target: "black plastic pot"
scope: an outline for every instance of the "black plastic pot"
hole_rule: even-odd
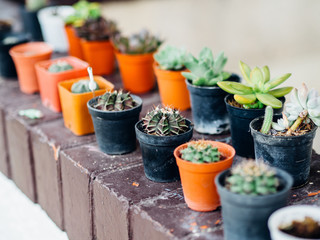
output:
[[[38,19],[37,15],[38,11],[30,11],[28,10],[23,6],[20,7],[20,12],[23,23],[24,29],[24,31],[31,34],[31,37],[33,41],[43,41],[43,38],[41,28]]]
[[[12,28],[12,24],[8,21],[4,20],[0,20],[0,38],[3,38],[4,35],[10,32],[11,32]]]
[[[15,66],[11,57],[9,54],[9,50],[14,46],[24,43],[29,42],[30,38],[30,36],[24,33],[10,33],[3,35],[0,39],[0,74],[1,76],[10,78],[11,77],[16,77],[17,75],[16,71]],[[6,43],[3,41],[9,38],[14,38],[17,40],[16,41],[8,43]]]
[[[95,133],[100,150],[105,153],[114,155],[119,154],[123,154],[131,152],[136,149],[136,144],[135,125],[139,120],[139,115],[141,111],[142,107],[142,101],[140,97],[133,95],[131,95],[138,104],[137,106],[131,109],[127,110],[114,112],[110,111],[103,111],[96,109],[92,107],[96,102],[98,97],[91,99],[87,104],[90,113],[94,124]]]
[[[192,116],[195,130],[200,133],[209,134],[221,134],[227,132],[230,128],[229,123],[229,119],[224,102],[224,99],[227,93],[217,86],[215,87],[210,87],[196,86],[191,84],[190,80],[186,80],[187,87],[189,91],[190,95],[192,112]],[[232,74],[228,81],[234,81],[239,82],[240,80],[239,76]]]
[[[179,172],[173,152],[176,147],[184,143],[189,141],[192,137],[193,133],[193,128],[190,121],[187,119],[187,125],[189,126],[189,130],[182,134],[174,136],[160,136],[150,135],[146,134],[143,130],[142,123],[141,119],[135,126],[137,138],[139,142],[142,153],[145,174],[148,179],[157,182],[171,182],[176,181],[180,179]]]
[[[297,187],[302,186],[307,183],[310,171],[310,166],[313,140],[316,134],[317,126],[315,125],[313,129],[308,133],[300,136],[275,136],[263,134],[260,131],[264,116],[253,120],[250,124],[251,133],[253,137],[255,153],[257,159],[261,159],[272,166],[277,167],[291,174],[294,180],[293,187]],[[275,115],[273,121],[275,121],[283,116],[281,115]]]
[[[270,236],[267,224],[269,216],[276,210],[286,205],[290,190],[292,186],[293,180],[289,174],[282,170],[276,168],[277,175],[280,179],[280,188],[277,193],[263,196],[253,196],[236,194],[231,192],[225,188],[225,178],[230,174],[230,170],[227,170],[221,173],[216,177],[215,182],[219,193],[222,206],[222,214],[224,225],[224,239],[229,240],[269,240]]]
[[[255,158],[254,149],[253,139],[250,133],[249,125],[252,120],[256,118],[264,115],[266,109],[245,109],[232,106],[227,102],[234,96],[232,95],[227,95],[224,100],[229,114],[230,120],[231,133],[232,141],[232,145],[235,149],[238,156],[250,158]],[[274,109],[274,113],[281,113],[283,108],[278,109]],[[285,100],[285,98],[280,99],[283,103]]]

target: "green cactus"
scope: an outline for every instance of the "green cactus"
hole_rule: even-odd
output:
[[[249,66],[244,63],[240,61],[240,69],[242,74],[248,85],[240,83],[228,81],[218,82],[218,86],[227,92],[234,95],[234,99],[245,108],[254,108],[258,107],[263,108],[263,105],[270,106],[276,109],[282,107],[282,102],[278,98],[282,97],[289,93],[292,89],[292,87],[286,87],[275,89],[273,89],[288,79],[292,74],[288,73],[280,77],[270,81],[270,72],[268,66],[265,66],[261,69],[257,67],[251,70]],[[264,105],[259,104],[259,102],[263,104]]]
[[[193,85],[200,86],[216,86],[218,82],[228,79],[232,74],[222,71],[228,59],[225,57],[223,52],[220,52],[216,58],[214,59],[212,51],[208,47],[204,47],[200,52],[198,60],[190,54],[187,57],[185,63],[186,68],[190,70],[190,72],[183,72],[182,75],[189,80],[191,80]]]
[[[184,64],[186,55],[186,50],[182,48],[172,47],[174,46],[166,46],[164,49],[155,54],[154,53],[154,58],[158,63],[160,68],[164,70],[180,70],[185,68]]]
[[[62,60],[59,60],[55,62],[49,66],[48,71],[52,73],[56,73],[65,71],[73,69],[73,66],[71,65],[66,61]]]
[[[147,30],[144,29],[137,33],[130,35],[132,36],[126,37],[119,34],[114,37],[113,37],[112,41],[116,49],[120,52],[126,54],[139,54],[150,53],[155,52],[162,43],[163,41],[159,38],[156,36],[151,35]]]
[[[104,111],[121,111],[130,109],[134,108],[137,104],[129,93],[125,93],[121,90],[117,91],[108,91],[103,95],[98,97],[97,104],[93,106],[95,108]]]
[[[181,115],[178,110],[173,109],[169,107],[165,107],[161,108],[158,106],[152,110],[146,114],[146,115],[143,119],[143,126],[144,130],[147,134],[161,136],[167,136],[178,135],[188,131],[189,128],[186,123],[186,119]]]
[[[84,80],[79,80],[79,81],[72,84],[71,88],[71,92],[74,93],[82,93],[91,92],[91,90],[89,88],[89,84],[90,80],[88,80],[82,79]],[[97,83],[95,82],[94,81],[95,85],[95,89],[93,90],[99,90],[99,87]]]
[[[182,159],[188,161],[196,163],[207,163],[216,162],[220,161],[220,153],[218,150],[218,148],[214,147],[209,143],[204,140],[198,140],[200,141],[190,142],[187,147],[187,148],[183,149],[180,151]]]
[[[267,106],[265,109],[265,112],[264,119],[262,127],[260,131],[264,134],[268,134],[268,133],[270,130],[272,125],[273,115],[273,108],[271,106]]]
[[[257,163],[253,161],[248,160],[242,162],[231,169],[231,175],[226,178],[226,188],[232,192],[239,194],[246,195],[267,195],[271,194],[276,193],[279,186],[279,180],[274,169],[270,168],[269,166],[262,162]]]

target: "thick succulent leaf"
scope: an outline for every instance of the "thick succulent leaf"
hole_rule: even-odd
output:
[[[276,109],[281,108],[282,106],[282,102],[270,94],[266,93],[256,93],[256,96],[260,102],[261,102],[265,105],[270,106]]]
[[[221,75],[215,78],[212,78],[212,79],[208,81],[207,85],[209,86],[213,86],[217,85],[217,82],[223,81],[223,79]]]
[[[255,94],[239,95],[235,94],[237,95],[234,95],[234,98],[238,103],[243,104],[250,104],[256,101],[256,97]]]
[[[307,107],[308,111],[310,109],[319,108],[320,110],[320,97],[312,98],[310,100],[308,96]]]
[[[292,91],[293,87],[282,87],[284,88],[280,88],[269,91],[268,93],[272,95],[277,98],[278,98],[282,97],[286,95]]]
[[[199,78],[195,80],[191,83],[193,83],[193,85],[200,86],[205,86],[207,82],[206,79],[201,77],[202,78]]]
[[[220,52],[216,58],[215,57],[213,68],[214,72],[219,74],[220,73],[222,72],[225,65],[227,61],[227,59],[224,55],[224,52]]]
[[[216,75],[213,70],[214,69],[212,69],[208,70],[206,73],[205,71],[204,77],[208,80],[212,79],[216,77]]]
[[[303,109],[303,107],[301,103],[300,102],[298,95],[298,91],[295,87],[292,91],[291,95],[290,96],[290,104],[295,106],[300,109],[302,109],[301,112]],[[291,106],[288,104],[287,104],[287,105]]]
[[[221,73],[223,80],[229,79],[227,78],[231,78],[230,77],[232,74],[228,72],[223,72]]]
[[[281,84],[288,79],[291,75],[291,73],[286,73],[288,74],[284,74],[284,75],[269,82],[269,88],[265,90],[269,90],[274,88]]]
[[[198,77],[192,73],[188,72],[182,72],[181,75],[182,73],[182,77],[183,75],[186,79],[191,80],[193,81],[197,79]]]
[[[312,99],[314,99],[318,98],[319,94],[313,87],[309,92],[308,97],[308,101]]]
[[[217,83],[220,88],[227,92],[231,94],[240,94],[238,95],[252,94],[253,92],[252,88],[240,83],[228,81],[221,81]]]
[[[255,91],[260,91],[258,90],[262,91],[263,89],[262,90],[263,84],[263,75],[260,69],[256,67],[251,71],[250,76],[250,78],[254,87]]]
[[[210,67],[213,65],[214,60],[212,51],[208,47],[204,47],[200,52],[199,55],[199,59],[200,61],[204,61],[208,63]]]
[[[262,67],[263,76],[264,80],[264,84],[265,83],[270,81],[270,71],[268,66],[264,66],[265,67]]]
[[[240,70],[244,78],[249,85],[252,86],[252,81],[250,79],[250,74],[251,70],[249,66],[243,62],[241,60],[239,63]]]
[[[302,86],[303,87],[298,90],[298,95],[299,101],[301,105],[304,109],[307,109],[307,103],[308,93],[308,89],[305,83],[303,83]]]

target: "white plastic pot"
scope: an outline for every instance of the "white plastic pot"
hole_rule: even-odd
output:
[[[73,7],[69,6],[51,6],[53,7],[48,7],[41,9],[38,13],[38,18],[41,28],[43,36],[45,42],[49,43],[54,49],[54,51],[61,52],[68,52],[68,43],[67,38],[64,27],[64,20],[67,16],[72,15],[75,11]]]
[[[310,217],[319,222],[320,222],[320,207],[307,205],[296,205],[294,206],[290,206],[282,208],[276,211],[270,216],[268,221],[268,225],[272,240],[303,240],[303,239],[307,240],[308,239],[295,237],[285,233],[279,230],[279,226],[283,225],[284,224],[289,224],[294,220],[303,221],[306,216]]]

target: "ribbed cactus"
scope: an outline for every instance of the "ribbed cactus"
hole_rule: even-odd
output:
[[[265,110],[264,120],[263,123],[262,127],[260,131],[264,134],[268,134],[268,133],[270,130],[272,125],[273,115],[273,108],[271,106],[267,106]]]
[[[276,193],[279,186],[279,180],[277,176],[275,171],[267,165],[262,162],[258,163],[247,160],[249,161],[244,161],[237,165],[231,169],[231,176],[226,178],[226,188],[235,193],[245,195],[266,195]]]
[[[180,114],[178,110],[173,109],[169,107],[165,107],[161,108],[158,106],[151,111],[147,113],[143,120],[143,126],[144,130],[147,134],[161,136],[167,136],[178,135],[187,131],[189,128],[186,123],[186,119],[182,116]]]
[[[59,60],[49,66],[48,71],[52,73],[56,73],[65,71],[73,69],[73,66],[71,65],[66,61],[62,60]]]
[[[89,88],[89,82],[91,81],[87,80],[80,80],[77,82],[73,83],[73,85],[71,87],[71,92],[74,93],[82,93],[91,92],[91,90]],[[98,84],[95,82],[94,81],[95,85],[95,90],[98,90],[99,88]]]
[[[187,148],[183,149],[180,151],[182,159],[188,161],[196,163],[207,163],[216,162],[220,161],[220,153],[218,150],[218,148],[214,147],[209,143],[204,140],[197,140],[199,141],[192,142],[188,144]]]
[[[104,95],[100,96],[99,97],[95,106],[93,107],[103,111],[121,111],[131,109],[136,106],[136,103],[130,94],[131,93],[125,93],[121,90],[117,91],[110,92],[112,91],[107,91]]]

